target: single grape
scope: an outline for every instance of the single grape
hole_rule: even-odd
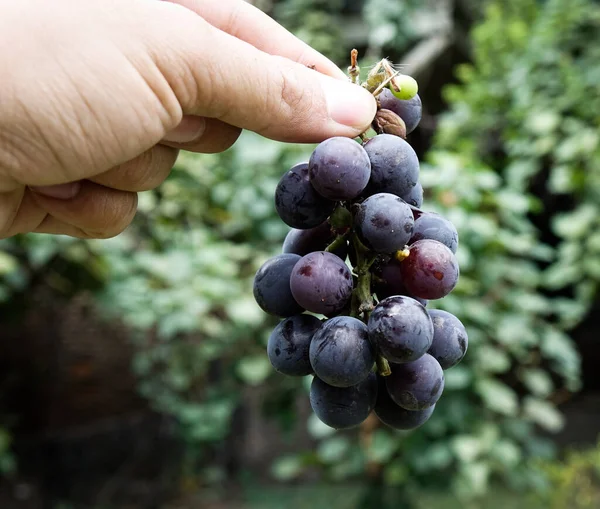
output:
[[[314,228],[324,222],[334,209],[335,203],[323,197],[316,192],[309,181],[308,163],[300,163],[293,167],[281,177],[275,191],[275,205],[280,218],[289,226],[293,228],[304,229]]]
[[[430,310],[429,314],[432,320],[434,328],[434,334],[433,341],[428,353],[436,359],[444,370],[448,369],[456,365],[462,360],[466,353],[468,346],[468,337],[466,329],[460,320],[455,316],[448,312],[441,310]]]
[[[395,97],[390,90],[384,89],[378,97],[382,108],[390,110],[397,114],[405,122],[407,134],[410,134],[420,123],[422,116],[422,103],[418,94],[411,99],[407,100],[402,100]]]
[[[302,313],[303,309],[293,297],[290,287],[290,276],[295,265],[301,260],[300,256],[293,254],[281,254],[271,258],[264,263],[255,275],[253,291],[255,299],[259,306],[266,312],[270,314],[282,317],[287,317]]]
[[[301,314],[286,319],[277,325],[269,337],[267,348],[268,357],[274,369],[283,374],[291,376],[301,376],[313,374],[309,356],[310,343],[314,334],[321,326],[321,321],[313,315]]]
[[[426,212],[421,214],[419,218],[415,221],[412,238],[411,237],[410,244],[420,240],[427,239],[435,240],[445,245],[455,254],[458,247],[458,232],[451,222],[439,214],[431,212]]]
[[[409,194],[418,181],[419,175],[419,160],[413,148],[402,138],[389,134],[379,134],[367,142],[364,146],[371,163],[371,177],[363,195],[368,196],[378,193],[389,193],[401,196]]]
[[[433,325],[426,308],[412,298],[404,296],[392,296],[381,301],[372,312],[368,321],[368,330],[369,338],[387,360],[394,363],[404,363],[417,360],[426,353],[431,346],[433,339]]]
[[[371,196],[357,206],[357,212],[355,216],[355,230],[361,241],[370,249],[379,253],[392,253],[404,248],[412,235],[414,221],[411,209],[401,198],[389,193],[380,193]]]
[[[407,410],[397,405],[390,397],[383,377],[378,377],[379,382],[378,387],[377,402],[373,410],[381,422],[390,427],[397,430],[412,430],[417,428],[424,424],[431,416],[435,409],[435,404],[423,410],[411,411]]]
[[[415,207],[421,207],[423,203],[423,189],[422,185],[418,182],[411,190],[408,194],[400,197],[409,204]]]
[[[301,258],[293,269],[290,279],[291,292],[296,301],[307,310],[316,313],[327,315],[333,314],[341,310],[350,299],[353,287],[352,274],[347,265],[337,256],[328,252],[320,251],[307,254]]]
[[[375,293],[380,301],[388,297],[399,295],[411,297],[424,306],[427,306],[428,302],[427,300],[412,296],[405,287],[402,282],[401,267],[401,263],[395,259],[391,259],[390,261],[376,270],[375,275],[377,279],[374,284]]]
[[[418,83],[413,77],[406,75],[401,74],[395,77],[392,81],[399,89],[395,91],[391,83],[389,89],[395,97],[401,100],[409,100],[413,98],[417,95],[418,89]]]
[[[374,350],[369,340],[367,326],[361,321],[355,318],[347,316],[339,316],[326,321],[314,335],[311,343],[309,352],[310,362],[316,376],[328,384],[337,387],[347,387],[355,385],[363,381],[370,374],[375,362]]]
[[[327,221],[316,227],[304,230],[293,229],[288,232],[283,244],[283,253],[293,253],[302,256],[317,251],[323,251],[335,238],[335,234]],[[344,242],[341,246],[332,252],[343,260],[345,260],[348,254],[348,243]]]
[[[317,417],[325,424],[336,429],[346,429],[356,427],[367,419],[374,407],[377,400],[377,377],[373,372],[364,381],[354,386],[343,388],[330,386],[318,378],[314,377],[310,391],[310,404]]]
[[[425,409],[432,406],[439,400],[444,388],[444,374],[442,368],[435,358],[428,354],[424,354],[418,360],[402,364],[395,364],[391,366],[392,374],[385,378],[389,395],[396,404],[407,410],[415,411]]]
[[[416,242],[410,246],[410,254],[401,264],[401,272],[404,285],[411,294],[424,299],[439,299],[445,297],[455,288],[459,278],[459,267],[455,256],[447,246],[435,240],[425,239]]]
[[[309,163],[309,175],[310,181],[316,191],[321,195],[331,200],[338,201],[351,200],[358,196],[365,188],[370,178],[371,168],[369,157],[361,145],[352,139],[341,137],[334,137],[321,142],[312,153]]]

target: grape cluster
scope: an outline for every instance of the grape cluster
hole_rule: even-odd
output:
[[[308,162],[295,165],[281,179],[275,191],[275,207],[281,219],[292,228],[284,241],[282,253],[268,260],[257,272],[254,283],[255,300],[265,312],[283,318],[269,337],[267,353],[274,370],[289,376],[313,375],[309,401],[319,420],[336,429],[354,428],[373,412],[385,425],[402,430],[413,429],[428,421],[444,389],[444,371],[456,365],[466,354],[468,339],[464,325],[451,313],[427,308],[428,301],[445,297],[456,287],[460,272],[456,258],[459,237],[454,226],[440,215],[422,210],[423,190],[419,182],[419,159],[404,136],[416,128],[421,118],[421,101],[416,92],[406,99],[390,86],[378,92],[379,119],[374,120],[375,137],[361,142],[336,136],[317,145]]]

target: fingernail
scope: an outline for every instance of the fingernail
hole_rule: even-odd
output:
[[[203,135],[206,128],[206,122],[203,117],[191,116],[184,116],[181,123],[173,130],[165,135],[164,140],[165,141],[173,143],[188,143],[196,141]]]
[[[373,96],[365,89],[348,81],[337,80],[329,78],[323,77],[323,90],[324,90],[330,118],[336,123],[351,127],[358,129],[365,129],[370,125],[374,118],[377,110],[376,102]]]
[[[81,182],[74,182],[71,183],[47,186],[31,186],[31,188],[35,193],[52,198],[66,200],[74,198],[79,192],[81,188]]]

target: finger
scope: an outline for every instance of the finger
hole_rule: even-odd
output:
[[[46,212],[39,225],[31,230],[38,233],[63,234],[83,238],[100,238],[104,239],[113,237],[124,231],[131,222],[137,210],[137,194],[108,188],[89,181],[82,181],[79,193],[73,198],[66,200],[57,199],[42,195],[29,190],[27,194],[33,199],[37,208]]]
[[[166,145],[188,151],[200,153],[219,153],[224,151],[231,147],[237,140],[241,133],[241,129],[212,118],[205,118],[206,128],[202,136],[196,140],[184,143],[175,143],[167,141],[162,141]]]
[[[176,148],[169,147],[164,145],[158,145],[153,148],[143,153],[138,157],[90,179],[91,181],[106,187],[123,191],[136,192],[140,192],[156,188],[167,178],[175,163],[179,152]]]
[[[218,29],[179,5],[163,2],[154,5],[165,10],[159,17],[170,21],[162,29],[162,37],[147,38],[147,43],[156,47],[150,47],[149,52],[174,91],[185,114],[216,118],[226,123],[256,132],[267,137],[282,141],[317,142],[332,136],[355,137],[369,127],[376,111],[376,102],[368,91],[347,81],[331,78],[288,59],[270,55]],[[156,30],[151,26],[144,26],[144,30]],[[167,47],[161,42],[165,40],[169,41]]]
[[[174,129],[166,134],[163,140],[172,143],[180,144],[193,142],[199,139],[204,133],[206,129],[206,119],[202,117],[187,115],[185,115],[178,126]]]
[[[243,0],[221,0],[217,2],[213,0],[166,0],[177,4],[182,5],[200,15],[209,23],[222,31],[242,40],[263,51],[272,55],[278,55],[308,66],[313,66],[317,71],[339,79],[346,79],[346,75],[330,60],[292,34],[282,26],[257,8]]]

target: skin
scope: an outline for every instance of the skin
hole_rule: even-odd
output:
[[[244,128],[281,142],[314,143],[335,136],[355,137],[369,126],[377,106],[368,92],[346,81],[344,74],[330,61],[289,33],[265,14],[242,0],[85,0],[0,0],[0,44],[11,51],[0,51],[0,238],[30,232],[61,234],[86,238],[109,238],[122,232],[136,215],[137,193],[157,187],[167,178],[180,149],[210,154],[230,148]]]

